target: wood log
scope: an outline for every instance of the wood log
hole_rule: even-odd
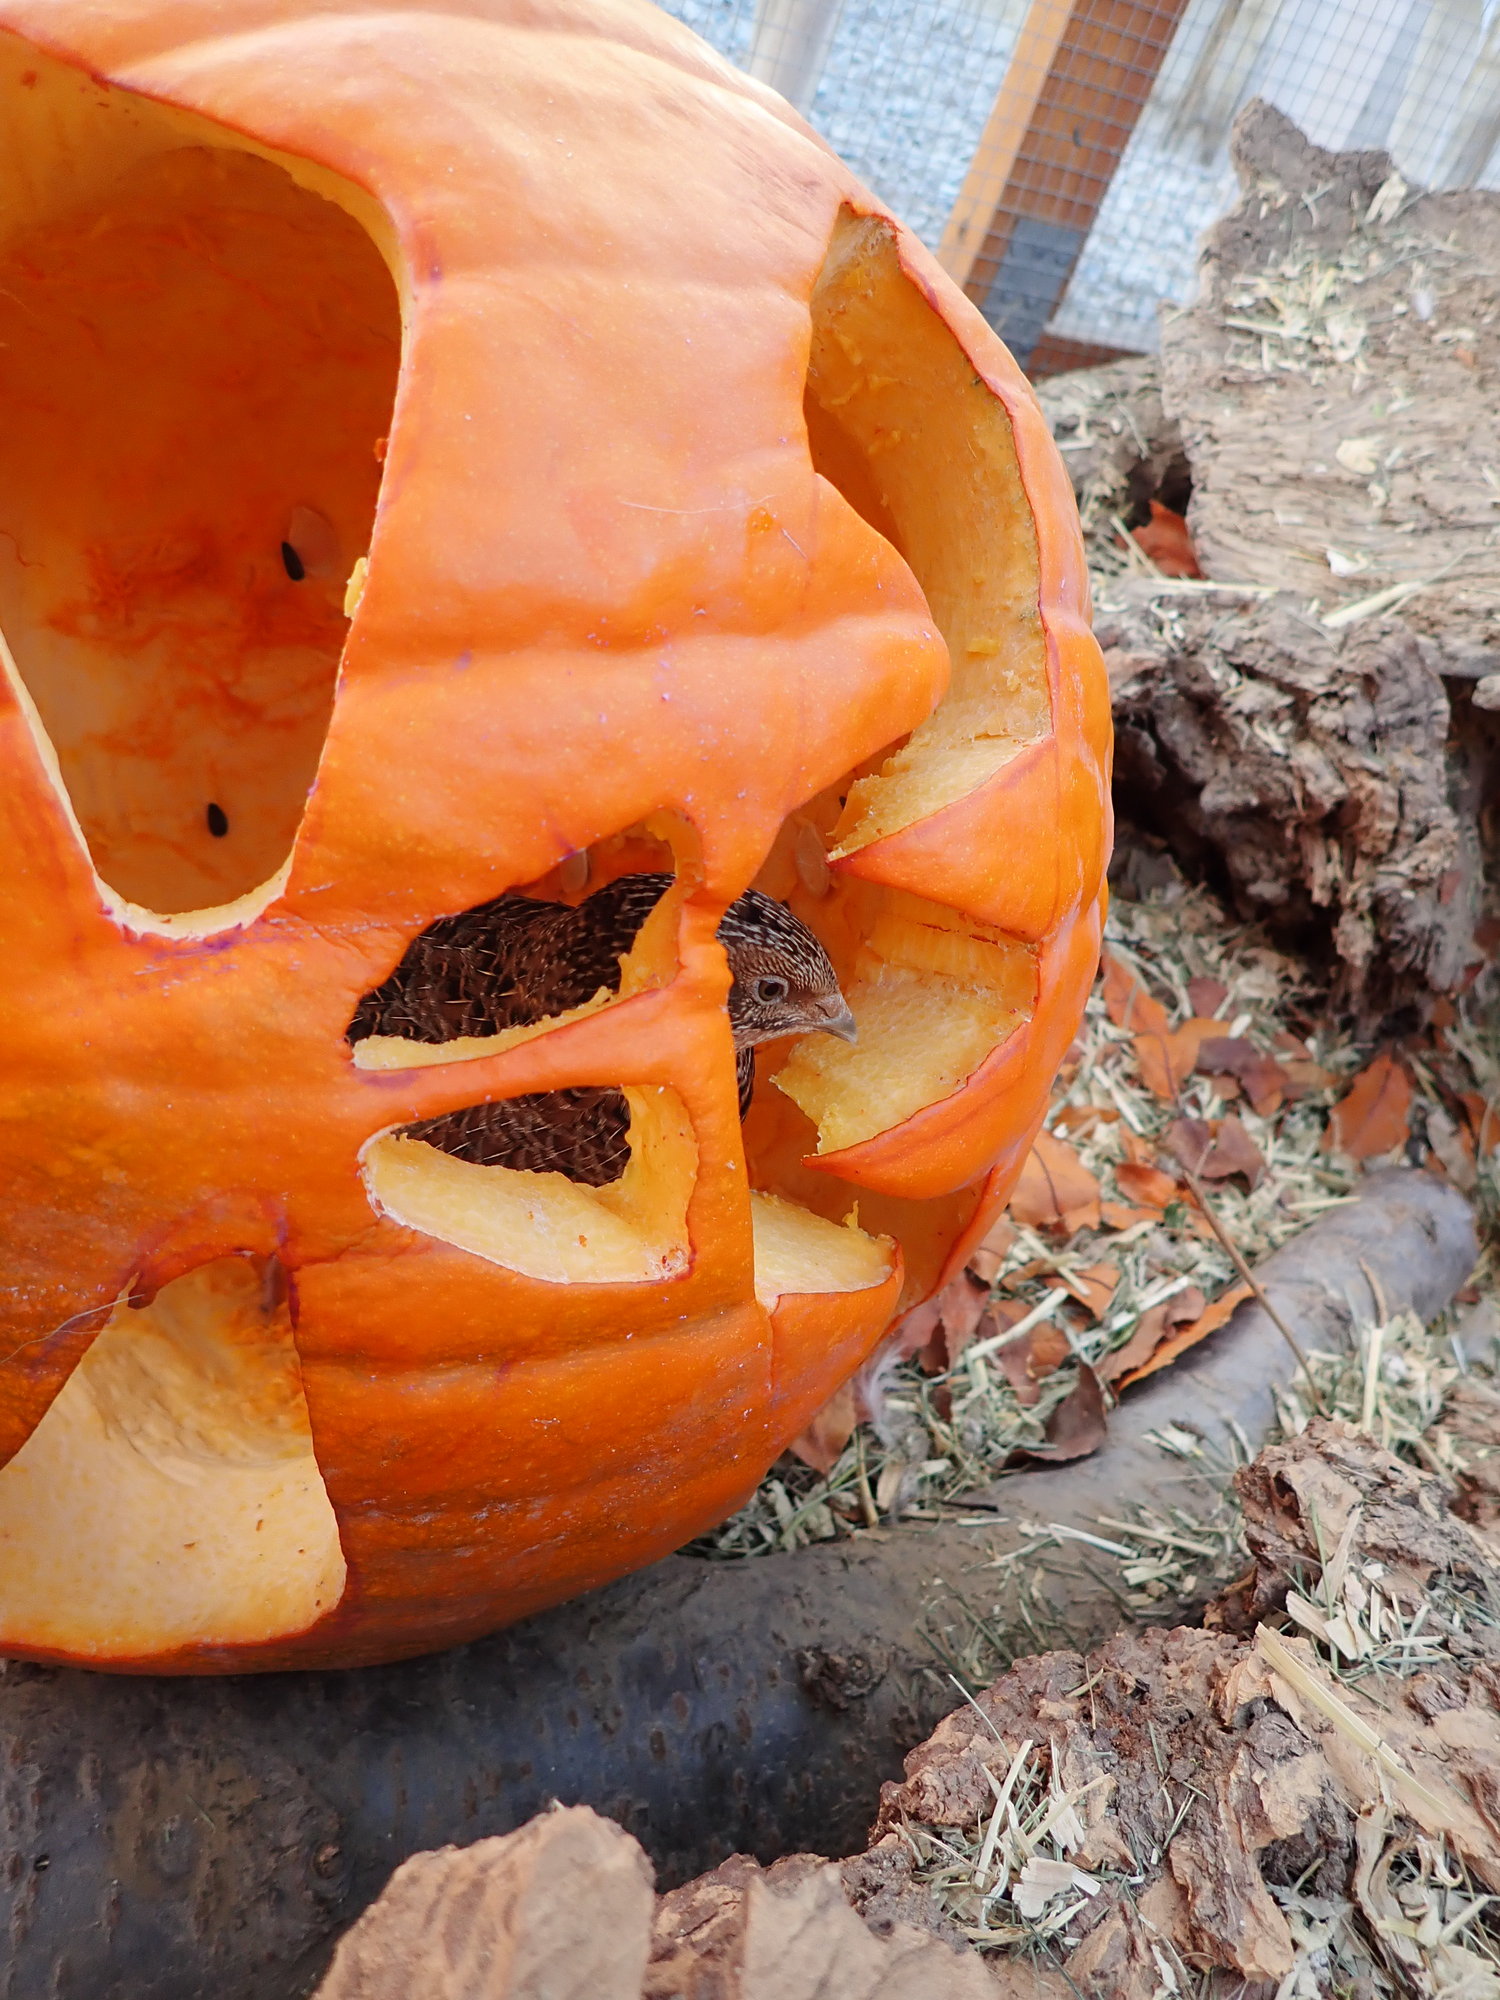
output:
[[[1199,299],[1164,317],[1159,365],[1145,360],[1063,378],[1042,393],[1104,572],[1121,570],[1119,518],[1134,527],[1150,499],[1185,508],[1205,576],[1218,588],[1151,577],[1136,551],[1122,574],[1100,573],[1095,587],[1119,724],[1118,801],[1126,823],[1162,839],[1188,871],[1211,881],[1243,917],[1261,921],[1330,974],[1333,1002],[1364,1032],[1405,1030],[1424,1018],[1435,995],[1459,991],[1489,954],[1478,940],[1500,868],[1491,803],[1500,774],[1500,650],[1492,621],[1500,581],[1500,196],[1479,189],[1433,196],[1408,188],[1383,152],[1330,154],[1310,144],[1279,111],[1252,103],[1235,122],[1241,202],[1207,237]],[[1135,853],[1127,837],[1115,879],[1129,893]]]

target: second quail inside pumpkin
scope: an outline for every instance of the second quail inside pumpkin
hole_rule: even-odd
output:
[[[351,1042],[383,1034],[431,1043],[492,1034],[559,1014],[621,984],[621,960],[673,879],[665,874],[621,876],[574,907],[507,894],[437,923],[415,939],[388,980],[363,998],[348,1031]],[[825,949],[813,933],[782,905],[752,889],[731,904],[718,928],[733,980],[727,1005],[736,1049],[741,1115],[747,1110],[754,1085],[754,1047],[781,1037],[819,1031],[854,1039],[854,1020]],[[619,1178],[628,1163],[628,1107],[621,1089],[580,1087],[477,1104],[406,1128],[408,1134],[458,1158],[483,1165],[562,1173],[577,1182],[598,1187]]]

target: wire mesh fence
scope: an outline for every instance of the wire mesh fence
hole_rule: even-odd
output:
[[[787,96],[870,185],[925,239],[1034,375],[1155,347],[1159,304],[1192,297],[1197,240],[1235,191],[1226,143],[1234,115],[1251,97],[1266,97],[1326,149],[1387,148],[1407,180],[1426,187],[1500,186],[1500,0],[667,0],[668,7],[731,59]]]

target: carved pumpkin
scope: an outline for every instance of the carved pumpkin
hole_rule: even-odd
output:
[[[231,0],[0,0],[0,622],[7,644],[0,713],[4,1312],[0,1393],[0,1650],[124,1669],[196,1671],[367,1662],[455,1642],[649,1561],[725,1515],[908,1304],[951,1269],[1019,1171],[1095,967],[1106,822],[1107,705],[1070,492],[1032,397],[1001,345],[924,252],[787,109],[653,9],[621,0],[473,0],[469,12]],[[626,961],[621,992],[540,1030],[442,1048],[346,1040],[352,1012],[427,924],[513,887],[570,899],[620,871],[667,867],[677,879]],[[739,1121],[717,917],[752,881],[787,901],[828,943],[860,1035],[763,1052],[754,1106]],[[628,1089],[632,1164],[605,1189],[448,1159],[400,1128],[486,1098],[606,1082]]]

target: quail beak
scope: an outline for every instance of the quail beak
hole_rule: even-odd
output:
[[[819,1029],[834,1035],[852,1044],[857,1041],[857,1028],[854,1015],[841,994],[824,1003],[825,1015],[817,1024]]]

